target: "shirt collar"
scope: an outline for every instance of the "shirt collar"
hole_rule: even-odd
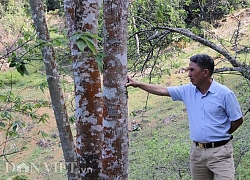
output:
[[[217,92],[216,91],[216,84],[217,82],[213,79],[212,78],[212,82],[208,90],[208,92],[213,93]]]
[[[209,93],[215,93],[216,91],[216,84],[217,82],[213,79],[212,78],[212,82],[208,90],[205,95],[207,95]],[[196,89],[195,87],[196,92],[200,90],[196,87]]]

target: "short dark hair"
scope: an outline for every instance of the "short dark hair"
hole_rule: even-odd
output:
[[[200,68],[204,70],[204,69],[208,69],[210,73],[210,75],[212,75],[214,70],[214,62],[213,58],[208,55],[204,54],[197,54],[193,56],[190,59],[190,61],[196,63]]]

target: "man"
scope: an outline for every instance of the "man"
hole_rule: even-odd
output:
[[[189,122],[190,137],[193,142],[192,143],[190,151],[190,167],[192,176],[194,180],[233,180],[235,171],[234,167],[233,152],[233,148],[230,141],[233,137],[232,134],[243,122],[242,113],[238,102],[233,92],[225,86],[217,82],[211,77],[214,69],[214,62],[212,58],[205,54],[198,54],[190,57],[189,70],[188,75],[192,83],[181,86],[167,87],[140,82],[128,77],[128,82],[126,86],[138,87],[150,93],[161,96],[170,96],[174,101],[177,100],[182,101],[185,103],[187,110]]]

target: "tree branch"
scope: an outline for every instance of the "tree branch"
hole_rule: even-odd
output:
[[[208,40],[196,35],[190,31],[186,29],[180,28],[161,27],[154,27],[153,30],[161,29],[164,30],[168,30],[171,32],[173,32],[181,34],[194,40],[216,51],[221,54],[229,61],[236,71],[240,72],[242,75],[243,76],[249,80],[250,80],[250,66],[246,65],[248,64],[238,62],[229,52],[224,49],[220,47],[214,43]],[[230,70],[229,68],[228,70]]]
[[[23,150],[18,150],[20,151],[16,151],[8,153],[0,154],[0,157],[5,157],[9,155],[15,154],[16,153],[23,152]]]

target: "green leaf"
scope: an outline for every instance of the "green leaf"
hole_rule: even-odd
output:
[[[32,111],[32,105],[29,103],[25,104],[22,108],[22,112],[25,112],[29,110],[30,111]]]
[[[37,91],[38,87],[44,94],[44,90],[49,87],[48,86],[48,85],[47,81],[44,81],[35,86]]]
[[[6,135],[10,137],[11,138],[17,136],[19,134],[15,131],[7,131]]]
[[[59,37],[51,40],[52,45],[59,46],[66,45],[68,42],[66,38],[62,37]]]
[[[21,59],[16,58],[14,54],[13,55],[12,53],[13,57],[10,63],[9,67],[16,67],[17,71],[23,76],[24,74],[29,75],[29,74],[25,66],[26,63]]]
[[[38,116],[36,113],[32,112],[27,114],[33,119],[31,120],[36,120]]]
[[[13,127],[13,130],[15,133],[18,126],[16,123]]]
[[[46,113],[42,114],[42,115],[38,121],[39,123],[42,122],[43,123],[48,122],[49,116],[47,113]]]
[[[83,32],[80,30],[77,31],[72,34],[72,38],[73,40],[77,40],[81,38],[83,36]]]
[[[95,57],[95,61],[97,62],[98,68],[101,73],[103,73],[103,63],[104,65],[103,61],[103,57],[99,55]]]
[[[4,102],[6,101],[6,96],[2,95],[0,95],[0,103],[1,101]]]
[[[17,71],[23,76],[25,75],[23,74],[29,75],[29,74],[23,62],[22,64],[20,64],[16,65]]]
[[[31,36],[30,33],[31,32],[28,32],[24,31],[24,40],[27,41],[29,40]]]
[[[92,44],[94,44],[94,38],[91,36],[83,36],[85,37],[82,37],[86,43],[88,41]]]
[[[59,46],[61,45],[61,41],[58,39],[54,39],[51,41],[52,45]]]
[[[43,138],[48,137],[48,134],[47,133],[43,131],[39,131],[39,134],[40,132]]]
[[[79,48],[82,53],[84,50],[87,46],[87,45],[83,39],[78,39],[77,41],[76,39],[76,44],[78,48]]]
[[[18,72],[23,76],[24,74],[22,67],[18,66],[20,67],[16,67]]]
[[[71,124],[75,123],[76,118],[75,117],[74,115],[69,117],[69,121]]]
[[[25,74],[29,76],[29,74],[24,64],[23,66],[22,64],[24,73]]]
[[[36,46],[40,47],[44,47],[44,46],[49,44],[50,43],[46,41],[41,39],[38,39],[35,45]]]
[[[12,125],[12,128],[14,132],[16,132],[18,127],[24,127],[25,125],[25,124],[19,121],[15,121]]]
[[[16,66],[16,62],[15,61],[11,61],[11,64],[10,62],[9,67],[15,67]]]
[[[94,40],[88,37],[83,37],[83,39],[89,48],[90,48],[94,55],[96,55],[97,51],[94,45]]]
[[[95,34],[91,34],[91,37],[95,39],[103,41],[101,40],[103,39],[99,36]]]
[[[12,118],[11,113],[7,111],[5,111],[1,113],[0,116],[3,120],[11,120]]]
[[[0,127],[6,128],[4,127],[6,127],[5,123],[1,122],[0,123]]]

